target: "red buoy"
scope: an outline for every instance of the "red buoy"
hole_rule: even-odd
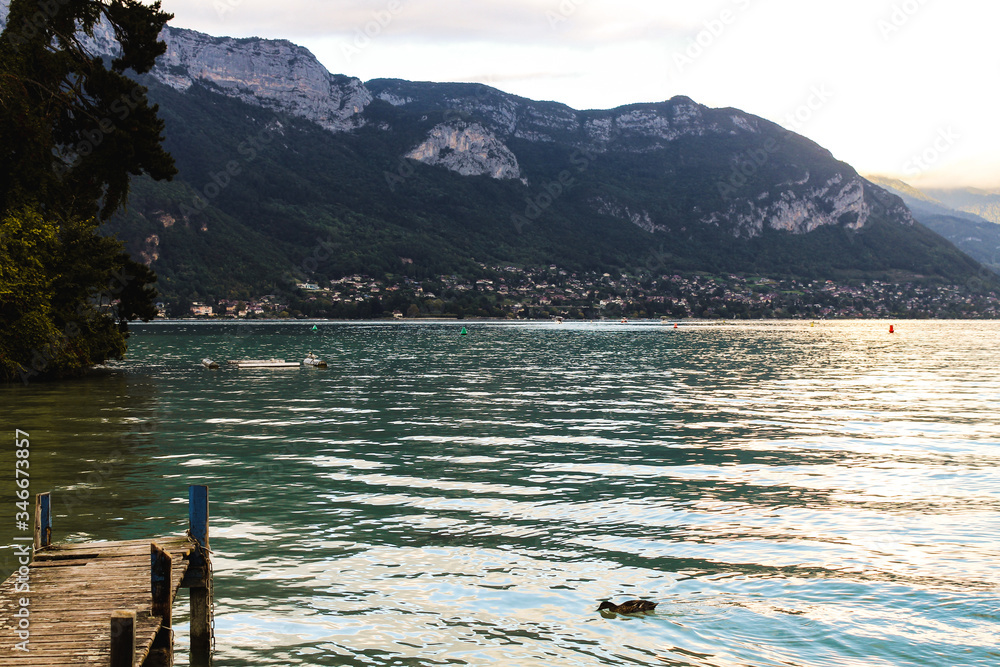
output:
[[[894,325],[890,325],[889,332],[890,334],[894,333]]]
[[[678,324],[676,322],[674,325],[675,330],[676,329],[678,328]]]

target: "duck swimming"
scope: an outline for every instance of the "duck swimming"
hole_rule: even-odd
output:
[[[658,603],[645,600],[630,600],[617,605],[609,601],[605,601],[600,604],[598,608],[599,611],[607,610],[613,613],[624,614],[632,614],[654,610]]]

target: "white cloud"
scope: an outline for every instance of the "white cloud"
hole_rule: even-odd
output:
[[[574,41],[579,42],[598,39],[630,39],[663,29],[680,29],[684,23],[663,10],[663,6],[635,0],[623,0],[615,4],[597,0],[395,0],[285,0],[279,3],[262,0],[166,0],[164,9],[176,14],[178,25],[216,34],[240,36],[325,37],[349,35],[373,22],[383,25],[385,34],[423,40],[451,39],[470,40],[487,39],[500,42]]]

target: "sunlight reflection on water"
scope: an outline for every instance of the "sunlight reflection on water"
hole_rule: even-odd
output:
[[[216,589],[217,665],[637,664],[714,666],[997,665],[1000,462],[1000,324],[906,321],[892,337],[882,322],[712,324],[538,324],[466,323],[470,335],[459,338],[456,324],[298,324],[153,324],[137,328],[129,356],[114,372],[73,384],[8,389],[15,421],[38,424],[38,467],[57,494],[84,493],[56,515],[56,534],[73,524],[72,539],[135,537],[183,530],[186,483],[212,485]],[[206,371],[200,358],[300,357],[312,350],[332,363],[330,371]],[[658,599],[655,614],[606,619],[595,612],[598,600]]]

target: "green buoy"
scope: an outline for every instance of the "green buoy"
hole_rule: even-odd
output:
[[[318,330],[318,326],[316,325],[315,324],[312,328],[313,332],[314,331]]]
[[[460,335],[466,335],[468,334],[467,329],[463,326],[461,330]]]

